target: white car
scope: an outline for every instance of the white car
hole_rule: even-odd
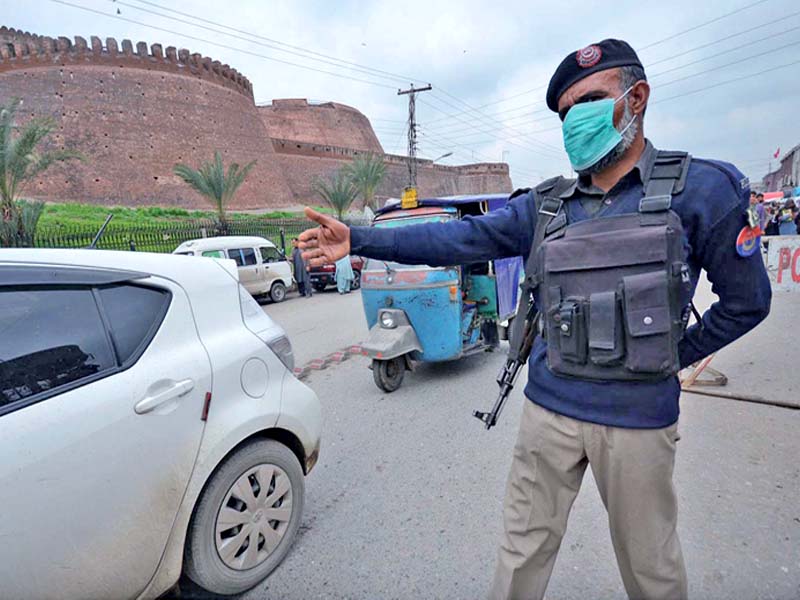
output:
[[[238,267],[240,283],[255,297],[268,296],[274,302],[282,302],[285,298],[287,289],[293,286],[293,278],[290,264],[274,244],[265,238],[254,236],[222,236],[191,240],[181,243],[173,253],[185,255],[218,258],[228,258],[234,261]]]
[[[265,578],[286,557],[302,519],[305,477],[318,459],[322,411],[316,394],[293,376],[292,348],[283,330],[269,318],[239,283],[234,261],[141,253],[80,250],[0,249],[0,599],[67,599],[156,598],[174,585],[182,572],[203,588],[220,595],[243,592]]]

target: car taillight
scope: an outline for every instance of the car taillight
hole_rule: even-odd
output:
[[[276,355],[286,367],[289,371],[293,371],[294,367],[294,357],[292,347],[289,339],[285,336],[280,336],[271,340],[267,341],[267,345]]]

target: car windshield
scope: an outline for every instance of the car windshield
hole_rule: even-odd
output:
[[[452,217],[448,215],[429,215],[425,216],[379,221],[374,224],[374,228],[383,228],[387,229],[427,223],[442,223],[452,220]],[[407,265],[390,261],[385,261],[374,259],[369,259],[364,267],[364,271],[376,271],[420,269],[427,269],[436,268],[426,265]]]

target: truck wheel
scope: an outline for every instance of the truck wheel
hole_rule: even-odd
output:
[[[285,299],[286,295],[286,289],[285,285],[281,282],[275,282],[272,286],[269,294],[272,301],[276,303],[281,302]]]
[[[402,383],[405,372],[405,358],[401,356],[387,360],[382,360],[374,359],[372,364],[373,368],[373,375],[376,385],[384,392],[390,393],[398,389]]]
[[[185,574],[195,583],[215,595],[239,594],[255,586],[270,574],[288,554],[301,521],[304,501],[304,477],[299,461],[290,449],[275,440],[261,440],[246,444],[224,461],[207,483],[193,514],[185,546]]]
[[[351,284],[351,290],[356,290],[360,289],[361,282],[360,281],[361,276],[361,272],[357,270],[354,270],[354,278]]]

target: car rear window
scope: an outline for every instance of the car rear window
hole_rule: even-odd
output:
[[[137,358],[163,319],[169,304],[170,294],[165,290],[135,285],[116,285],[98,289],[98,291],[109,325],[113,341],[121,364],[124,365]]]
[[[90,288],[72,289],[33,289],[19,290],[11,289],[0,291],[0,357],[0,407],[97,375],[115,367],[116,361],[93,294]]]

